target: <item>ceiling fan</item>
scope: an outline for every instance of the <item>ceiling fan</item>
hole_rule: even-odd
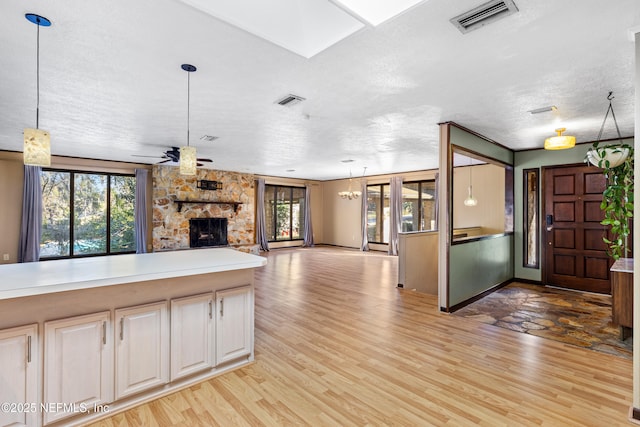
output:
[[[166,159],[155,164],[161,164],[171,162],[179,163],[180,157],[180,151],[179,147],[171,147],[171,149],[164,152],[162,156],[155,156],[135,155],[132,156],[136,157],[148,157]],[[214,161],[208,158],[197,158],[197,166],[203,166],[202,162],[207,162],[209,163]]]

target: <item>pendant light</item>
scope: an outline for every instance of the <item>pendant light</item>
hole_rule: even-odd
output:
[[[470,159],[469,170],[469,179],[468,192],[468,196],[464,201],[464,205],[469,207],[473,207],[477,205],[477,199],[473,197],[472,192],[472,159]]]
[[[188,81],[187,100],[187,145],[180,148],[180,174],[185,175],[195,175],[197,163],[196,156],[196,148],[189,145],[190,135],[190,73],[194,72],[197,70],[195,66],[188,64],[182,64],[181,68],[187,72]]]
[[[36,124],[35,128],[25,128],[23,132],[24,138],[23,159],[24,165],[43,166],[50,166],[51,160],[50,135],[48,131],[39,129],[39,35],[41,26],[46,27],[50,26],[51,22],[46,18],[32,13],[28,13],[24,17],[37,26],[37,36],[36,81]]]
[[[547,150],[557,150],[573,148],[575,146],[576,140],[575,136],[562,135],[562,133],[566,131],[566,128],[556,128],[557,135],[546,139],[543,147]]]

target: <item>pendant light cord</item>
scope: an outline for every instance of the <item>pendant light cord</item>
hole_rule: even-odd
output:
[[[41,19],[37,18],[37,26],[36,24],[37,30],[37,62],[36,60],[37,66],[37,80],[36,78],[37,86],[37,94],[36,117],[36,129],[40,128],[39,127],[39,38],[40,24],[40,20]]]
[[[187,102],[187,146],[191,145],[190,144],[190,76],[191,72],[187,72],[188,80]]]

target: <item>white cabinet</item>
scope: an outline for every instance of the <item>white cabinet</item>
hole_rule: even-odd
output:
[[[213,292],[171,300],[171,381],[175,380],[203,370],[212,368],[214,363]]]
[[[0,412],[0,426],[32,426],[38,423],[39,406],[38,391],[38,366],[39,358],[37,332],[37,324],[25,326],[0,331],[0,402],[4,404],[15,405],[15,407],[4,408]]]
[[[249,285],[216,292],[216,361],[218,365],[244,356],[251,355],[253,351],[253,307],[252,290]]]
[[[44,355],[44,393],[43,402],[51,406],[44,413],[44,422],[48,423],[83,412],[88,408],[111,402],[113,398],[113,343],[111,335],[110,311],[52,321],[44,322]]]
[[[116,400],[150,388],[168,383],[169,371],[169,322],[166,302],[162,302],[115,310],[116,339]]]

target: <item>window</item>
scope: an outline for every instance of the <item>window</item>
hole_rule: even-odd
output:
[[[539,255],[538,242],[539,238],[538,219],[539,202],[538,177],[538,169],[526,169],[523,171],[524,179],[524,225],[523,229],[524,233],[524,255],[523,259],[524,267],[535,268],[539,268]]]
[[[436,229],[436,192],[434,179],[429,181],[411,182],[403,183],[402,196],[402,213],[401,232],[432,230]]]
[[[43,198],[42,230],[40,248],[41,259],[54,258],[62,258],[135,252],[134,223],[135,188],[135,176],[129,175],[53,170],[43,170],[41,179]]]
[[[373,185],[367,186],[367,238],[370,243],[383,243],[385,244],[389,242],[390,200],[390,184],[382,185]]]
[[[307,189],[299,187],[265,185],[265,220],[266,224],[268,241],[273,242],[282,241],[299,240],[304,238],[305,195]]]

